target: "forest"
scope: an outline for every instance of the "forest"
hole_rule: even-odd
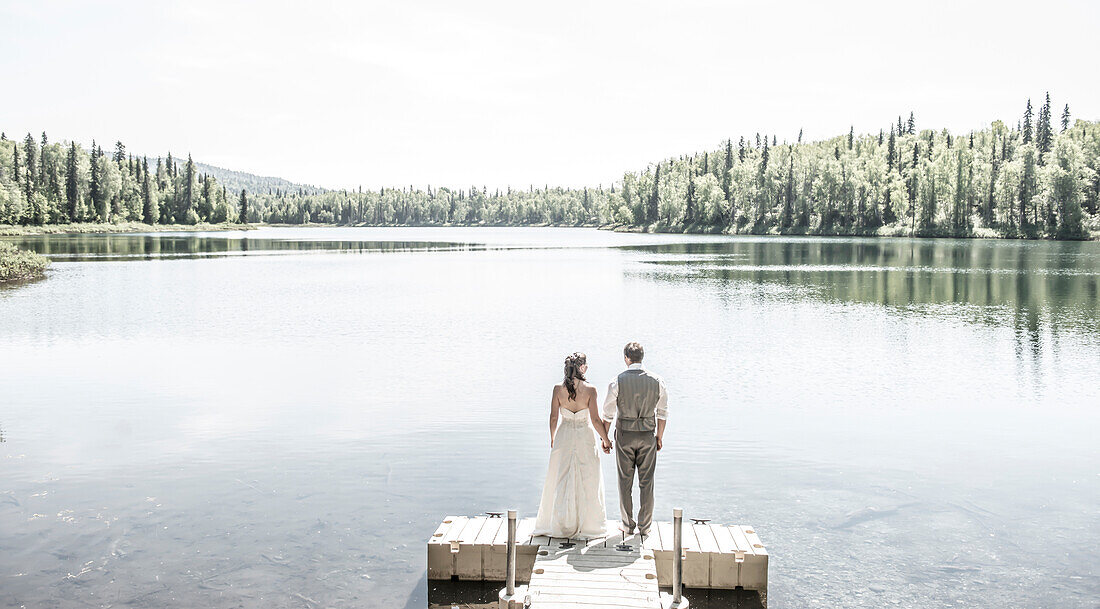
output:
[[[487,187],[409,187],[343,190],[288,186],[264,187],[262,181],[243,182],[252,188],[230,189],[202,165],[170,154],[153,159],[131,155],[121,141],[106,151],[94,141],[89,150],[74,142],[51,142],[45,133],[14,139],[0,134],[0,224],[40,225],[91,222],[166,224],[231,223],[378,225],[540,225],[617,227],[640,230],[761,234],[872,235],[1085,239],[1100,232],[1100,122],[1072,120],[1068,104],[1058,113],[1048,95],[1037,111],[1029,99],[1015,125],[996,120],[986,129],[958,134],[936,129],[918,129],[912,112],[874,133],[849,133],[826,140],[804,143],[801,132],[793,143],[768,134],[726,140],[718,149],[661,160],[640,171],[628,172],[606,187],[568,188],[545,186],[490,191]],[[248,174],[222,173],[226,181]]]

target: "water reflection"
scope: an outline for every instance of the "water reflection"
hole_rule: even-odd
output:
[[[678,282],[709,280],[783,286],[781,297],[814,298],[822,300],[881,305],[905,315],[923,315],[1013,328],[1016,338],[1016,354],[1022,359],[1036,360],[1042,356],[1044,335],[1055,341],[1059,332],[1070,331],[1092,335],[1100,335],[1100,247],[1091,242],[1040,243],[993,241],[856,239],[831,240],[790,240],[784,243],[734,240],[723,243],[681,243],[628,248],[649,255],[646,264],[673,272],[652,272],[656,280]]]
[[[18,246],[46,256],[55,261],[170,259],[204,258],[237,255],[323,252],[382,253],[421,251],[476,251],[490,249],[487,245],[475,243],[424,241],[299,240],[261,237],[244,233],[227,235],[191,234],[110,234],[48,235],[12,238],[7,239]]]

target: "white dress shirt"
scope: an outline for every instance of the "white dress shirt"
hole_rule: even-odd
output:
[[[602,416],[603,420],[610,423],[614,420],[617,410],[617,399],[618,387],[617,378],[609,384],[608,391],[602,410]],[[655,413],[656,419],[661,420],[667,420],[668,409],[667,402],[667,391],[663,379],[651,373],[649,374],[659,381],[659,396]],[[640,370],[644,368],[641,363],[633,363],[626,368],[629,370]]]

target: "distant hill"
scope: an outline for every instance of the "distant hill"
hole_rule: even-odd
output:
[[[253,194],[264,194],[277,190],[295,192],[300,191],[304,194],[322,194],[329,190],[317,186],[294,183],[278,177],[268,177],[230,170],[197,162],[195,164],[197,172],[208,174],[214,177],[231,192],[239,192],[242,188]]]

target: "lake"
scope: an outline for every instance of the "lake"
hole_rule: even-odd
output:
[[[512,508],[533,517],[546,471],[548,401],[568,352],[585,351],[600,396],[622,367],[622,344],[634,339],[646,346],[646,364],[669,384],[671,414],[656,479],[658,519],[682,505],[687,516],[754,525],[771,553],[769,602],[771,607],[1095,607],[1100,594],[1100,463],[1095,437],[1100,419],[1100,243],[641,235],[582,229],[264,228],[249,232],[50,236],[9,238],[54,260],[46,280],[0,289],[0,607],[445,607],[471,591],[425,582],[425,543],[443,516]],[[613,460],[603,460],[609,518],[617,517]],[[742,598],[688,593],[704,607],[741,606]]]

